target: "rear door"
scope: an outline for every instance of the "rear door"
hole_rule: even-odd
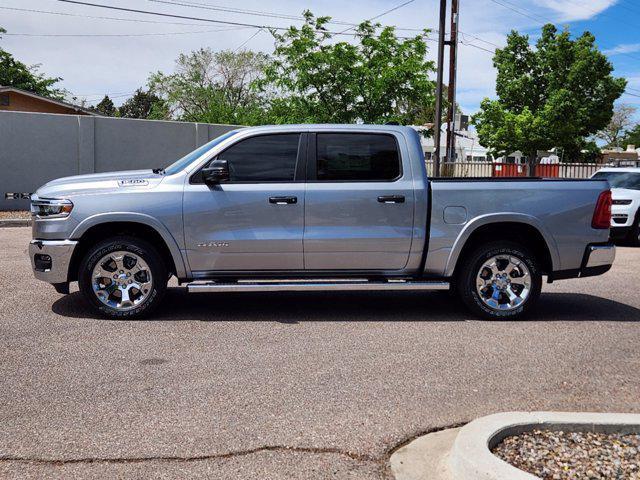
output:
[[[184,192],[183,211],[185,242],[190,267],[196,274],[217,271],[303,270],[304,170],[306,150],[306,133],[285,133],[260,135],[242,139],[221,152],[216,158],[227,160],[230,173],[229,181],[215,185],[206,185],[197,173],[192,176]]]
[[[305,202],[304,250],[305,270],[401,270],[406,266],[412,242],[414,197],[410,166],[407,158],[403,159],[398,138],[392,133],[368,133],[319,132],[310,134]]]

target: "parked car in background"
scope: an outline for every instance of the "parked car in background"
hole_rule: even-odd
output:
[[[61,294],[69,292],[69,282],[78,281],[80,292],[98,313],[113,318],[134,318],[149,314],[160,302],[172,274],[192,292],[388,290],[427,290],[452,288],[471,311],[486,318],[515,318],[532,308],[540,294],[543,274],[549,281],[602,274],[611,268],[616,248],[608,243],[611,218],[611,192],[605,179],[475,178],[428,178],[418,132],[408,127],[361,125],[290,125],[248,128],[230,132],[201,147],[166,168],[78,176],[51,181],[32,195],[33,235],[29,253],[36,278],[52,283]]]
[[[612,213],[611,234],[613,238],[624,239],[639,247],[640,245],[640,167],[612,167],[610,168],[604,168],[596,172],[592,177],[596,179],[604,179],[608,180],[612,190]]]

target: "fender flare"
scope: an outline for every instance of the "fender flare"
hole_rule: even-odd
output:
[[[545,242],[551,258],[552,266],[552,271],[560,270],[560,259],[558,247],[553,237],[545,228],[538,218],[525,214],[512,212],[514,213],[497,213],[482,215],[474,218],[473,220],[466,224],[458,236],[450,252],[446,265],[445,272],[445,276],[452,276],[461,252],[471,235],[479,228],[490,224],[507,222],[525,224],[534,228],[541,234]]]
[[[173,260],[178,278],[185,278],[188,276],[185,262],[180,251],[178,244],[175,239],[166,226],[155,218],[149,215],[139,213],[127,212],[110,212],[97,214],[86,218],[75,227],[70,237],[72,239],[79,239],[89,229],[97,225],[114,222],[126,222],[143,224],[154,229],[162,238],[170,253]]]

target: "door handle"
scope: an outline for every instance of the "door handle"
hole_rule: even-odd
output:
[[[401,195],[389,195],[385,196],[378,196],[377,200],[381,203],[404,203],[405,201],[405,196]]]
[[[269,203],[274,204],[280,205],[291,204],[296,204],[297,202],[297,197],[293,196],[282,196],[278,197],[269,197]]]

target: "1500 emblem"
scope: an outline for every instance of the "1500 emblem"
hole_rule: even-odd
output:
[[[215,248],[228,247],[229,243],[227,242],[215,241],[213,242],[200,243],[199,242],[198,247],[203,248]]]

